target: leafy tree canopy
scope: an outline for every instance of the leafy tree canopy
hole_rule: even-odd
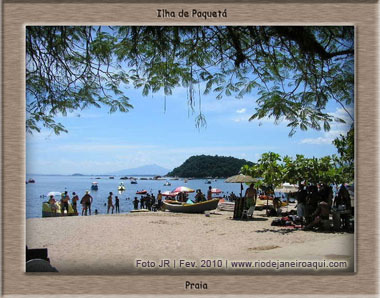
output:
[[[288,182],[294,184],[298,184],[302,182],[308,183],[316,185],[317,183],[334,184],[338,184],[351,182],[353,178],[349,173],[353,173],[354,169],[347,165],[342,165],[341,159],[334,155],[317,158],[313,157],[309,159],[302,155],[298,155],[294,158],[287,156],[282,157],[278,154],[271,152],[262,154],[259,160],[251,166],[249,165],[244,165],[240,171],[244,174],[249,175],[255,178],[261,178],[256,186],[264,185],[273,190],[276,187],[283,183]]]
[[[180,86],[187,88],[187,98],[194,110],[196,99],[201,100],[201,95],[214,92],[217,99],[231,95],[239,97],[255,92],[258,96],[256,107],[252,107],[252,120],[271,116],[276,121],[287,119],[291,135],[299,128],[304,131],[309,128],[329,130],[331,121],[337,120],[324,109],[330,100],[335,101],[344,108],[353,103],[354,75],[354,28],[350,26],[272,26],[228,27],[224,26],[184,27],[107,27],[75,26],[27,26],[26,31],[26,80],[27,114],[26,127],[28,131],[39,131],[41,125],[54,130],[58,134],[66,129],[54,120],[55,115],[83,109],[90,106],[108,106],[111,112],[119,111],[126,112],[132,108],[126,87],[141,88],[143,96],[163,90],[166,95],[170,95],[173,89]],[[205,118],[200,109],[196,118],[197,125],[205,125]]]

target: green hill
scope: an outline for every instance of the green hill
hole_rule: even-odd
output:
[[[238,174],[242,166],[247,164],[251,166],[253,163],[245,160],[232,157],[217,156],[202,155],[197,156],[193,156],[187,159],[183,164],[167,174],[167,176],[190,177],[198,178],[213,177],[227,177],[232,176]]]

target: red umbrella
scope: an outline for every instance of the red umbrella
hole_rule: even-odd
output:
[[[217,188],[212,188],[211,191],[211,193],[219,194],[223,192],[223,191]]]

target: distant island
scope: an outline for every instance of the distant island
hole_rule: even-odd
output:
[[[107,175],[150,175],[154,176],[157,175],[162,176],[166,174],[171,169],[167,169],[162,167],[155,164],[150,164],[152,165],[147,165],[135,168],[126,169],[112,172],[111,173],[107,173]]]
[[[75,174],[72,174],[72,176],[84,176],[84,174],[77,173],[73,173]]]
[[[188,177],[200,178],[213,177],[213,178],[220,177],[227,177],[232,176],[238,174],[242,166],[247,164],[251,166],[253,163],[244,159],[240,159],[232,157],[203,155],[193,156],[187,159],[183,164],[167,174],[167,176]]]

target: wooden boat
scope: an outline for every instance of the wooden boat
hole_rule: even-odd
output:
[[[148,191],[146,190],[140,190],[142,191],[137,191],[136,194],[147,194]]]
[[[174,203],[173,201],[167,200],[163,201],[164,207],[168,210],[173,212],[188,213],[202,213],[205,211],[213,210],[216,209],[219,201],[219,198],[215,199],[192,204],[182,203],[178,202]]]

